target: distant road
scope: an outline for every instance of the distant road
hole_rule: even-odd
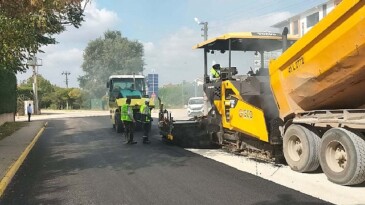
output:
[[[325,202],[277,184],[238,170],[223,164],[174,146],[163,144],[158,136],[158,131],[154,128],[153,133],[152,144],[148,145],[141,144],[141,132],[136,133],[137,145],[123,145],[121,134],[115,133],[112,129],[107,116],[97,117],[78,117],[53,119],[49,121],[48,126],[0,201],[0,204],[258,204],[327,204]]]

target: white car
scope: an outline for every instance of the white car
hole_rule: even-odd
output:
[[[203,97],[193,97],[189,99],[187,107],[188,115],[189,117],[198,116],[202,116],[204,113],[204,101]]]

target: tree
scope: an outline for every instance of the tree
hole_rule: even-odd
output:
[[[39,101],[39,107],[41,108],[45,108],[49,107],[52,103],[52,98],[53,98],[52,94],[55,90],[55,86],[50,83],[50,81],[46,80],[44,77],[39,74],[38,73],[37,78],[38,93]],[[22,97],[22,96],[26,97],[23,99],[28,100],[33,99],[33,77],[29,77],[24,83],[19,86],[18,91],[18,96]]]
[[[167,85],[161,88],[159,88],[159,97],[161,98],[162,102],[166,107],[171,108],[175,108],[179,107],[180,108],[187,104],[187,103],[189,99],[190,98],[195,96],[195,85],[196,84],[184,81],[182,82],[184,83],[173,85]],[[203,96],[203,87],[199,85],[196,89],[197,89],[197,96]]]
[[[52,84],[47,80],[40,75],[37,75],[38,88],[39,104],[40,108],[47,108],[58,109],[65,108],[68,101],[69,107],[76,109],[80,109],[86,100],[87,95],[82,91],[78,88],[62,88]],[[18,86],[18,100],[20,104],[25,100],[33,100],[33,90],[32,88],[33,78],[31,77]]]
[[[143,58],[143,45],[137,41],[131,41],[124,37],[122,35],[120,31],[106,31],[103,38],[98,38],[90,42],[89,43],[84,52],[82,68],[85,74],[85,75],[78,78],[81,88],[87,92],[93,97],[100,98],[105,95],[106,89],[106,83],[110,75],[115,74],[130,74],[142,72],[144,63]]]
[[[78,109],[82,106],[83,102],[83,95],[82,91],[78,88],[73,88],[69,91],[68,95],[70,99],[69,104],[70,102],[71,107],[74,109]]]
[[[1,32],[0,39],[0,69],[12,70],[13,72],[24,71],[28,68],[24,63],[25,60],[29,59],[29,56],[38,52],[41,46],[56,43],[56,40],[51,36],[60,33],[65,30],[65,25],[71,25],[78,28],[83,20],[83,16],[84,9],[89,0],[54,0],[50,1],[38,0],[0,0],[0,28]]]
[[[17,91],[16,84],[16,77],[14,73],[7,70],[1,70],[0,68],[0,115],[4,113],[11,113],[15,112],[16,108],[16,89]],[[2,124],[1,122],[0,125]]]

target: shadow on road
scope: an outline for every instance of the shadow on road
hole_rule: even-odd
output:
[[[114,132],[107,117],[91,117],[89,118],[78,118],[54,120],[49,121],[47,128],[31,152],[12,182],[0,204],[99,204],[86,197],[90,195],[107,195],[115,192],[120,193],[123,188],[112,185],[126,185],[128,190],[133,189],[134,197],[140,199],[140,204],[151,204],[152,200],[158,199],[165,204],[304,204],[314,204],[320,200],[305,196],[297,199],[289,194],[297,194],[299,193],[266,181],[250,174],[244,173],[220,163],[202,157],[178,147],[163,145],[156,129],[152,131],[152,144],[148,145],[141,144],[141,132],[136,132],[135,139],[139,143],[135,145],[124,145],[122,134]],[[144,191],[148,189],[150,193]],[[139,188],[143,185],[143,189]]]
[[[59,193],[67,192],[69,186],[60,184],[58,179],[66,179],[70,176],[77,175],[88,170],[93,170],[97,169],[114,172],[126,175],[133,175],[139,170],[151,167],[172,167],[178,168],[186,165],[185,162],[195,154],[174,146],[167,146],[161,143],[160,137],[151,137],[152,143],[148,145],[142,144],[141,131],[135,132],[135,139],[139,143],[135,145],[128,145],[123,143],[124,139],[121,133],[117,133],[112,129],[108,119],[105,117],[93,117],[91,118],[73,118],[68,120],[60,119],[56,119],[49,121],[48,126],[15,177],[4,198],[11,201],[4,201],[4,204],[63,204],[62,197],[55,197]],[[158,129],[152,129],[151,136],[158,134]],[[18,189],[17,193],[11,192]]]
[[[290,195],[288,194],[281,194],[277,195],[277,197],[279,199],[272,201],[264,201],[252,204],[255,205],[316,205],[331,204],[322,202],[324,203],[309,202],[305,202],[298,200]]]

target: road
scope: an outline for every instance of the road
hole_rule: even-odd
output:
[[[100,117],[86,117],[50,120],[46,129],[1,199],[0,204],[129,204],[270,204],[327,204],[320,200],[250,174],[238,170],[218,162],[203,157],[178,147],[164,144],[158,136],[157,129],[153,130],[152,144],[148,145],[141,144],[141,133],[137,131],[135,139],[140,142],[135,145],[125,145],[120,134],[115,133],[112,129],[107,116]]]

